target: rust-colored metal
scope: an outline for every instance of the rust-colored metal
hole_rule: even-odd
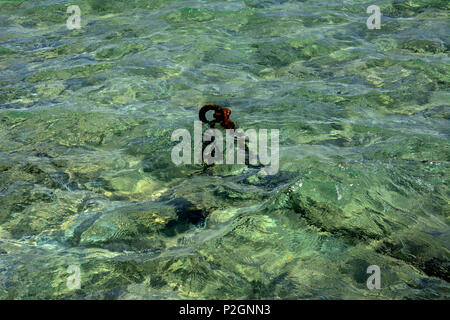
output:
[[[207,123],[210,128],[214,128],[216,123],[218,123],[225,129],[236,129],[235,123],[231,120],[229,118],[231,111],[229,108],[225,108],[220,106],[216,104],[206,104],[200,109],[199,114],[199,118],[203,123]],[[243,147],[247,155],[244,164],[254,166],[249,163],[249,157],[251,156],[256,159],[256,156],[252,156],[252,155],[249,149],[247,141],[243,141],[244,145]],[[206,113],[210,111],[214,111],[213,116],[213,120],[209,121],[206,117]],[[241,137],[244,135],[243,131],[234,132],[234,139]],[[209,143],[203,142],[202,155],[205,148]],[[205,169],[213,165],[206,165]],[[214,137],[213,139],[210,143],[214,141]]]
[[[214,128],[216,123],[218,123],[225,129],[235,129],[235,123],[229,119],[231,112],[230,108],[225,108],[220,106],[216,104],[206,104],[200,109],[199,113],[199,117],[200,121],[204,122],[209,124],[210,128]],[[210,111],[214,111],[213,116],[214,120],[208,121],[205,114]]]

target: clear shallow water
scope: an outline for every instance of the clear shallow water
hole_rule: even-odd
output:
[[[0,1],[0,299],[58,298],[117,299],[247,298],[254,299],[449,299],[449,109],[448,1],[377,1],[383,15],[381,30],[366,29],[367,7],[373,3],[366,1],[88,1]],[[280,171],[276,176],[261,177],[253,167],[216,166],[202,173],[197,166],[175,166],[170,159],[172,131],[181,127],[191,130],[199,108],[206,103],[228,105],[239,128],[280,129]],[[81,30],[66,29],[66,7],[72,3],[81,6]],[[66,284],[69,264],[81,267],[81,290],[70,290]],[[381,270],[381,290],[367,290],[368,265],[378,265]]]

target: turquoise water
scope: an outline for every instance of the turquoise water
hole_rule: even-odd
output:
[[[449,198],[450,125],[449,2],[436,0],[386,1],[240,1],[100,0],[52,1],[0,1],[0,299],[448,299],[450,295],[449,274]],[[239,129],[280,129],[280,171],[274,176],[262,176],[255,167],[216,165],[204,171],[198,166],[171,163],[172,131],[182,128],[192,131],[200,107],[208,102],[228,106]],[[366,7],[374,3],[382,9],[381,29],[368,30]],[[78,5],[81,10],[81,29],[67,30],[68,5]],[[380,266],[381,289],[369,290],[366,284],[370,264]],[[67,286],[69,265],[80,269],[80,290]]]

